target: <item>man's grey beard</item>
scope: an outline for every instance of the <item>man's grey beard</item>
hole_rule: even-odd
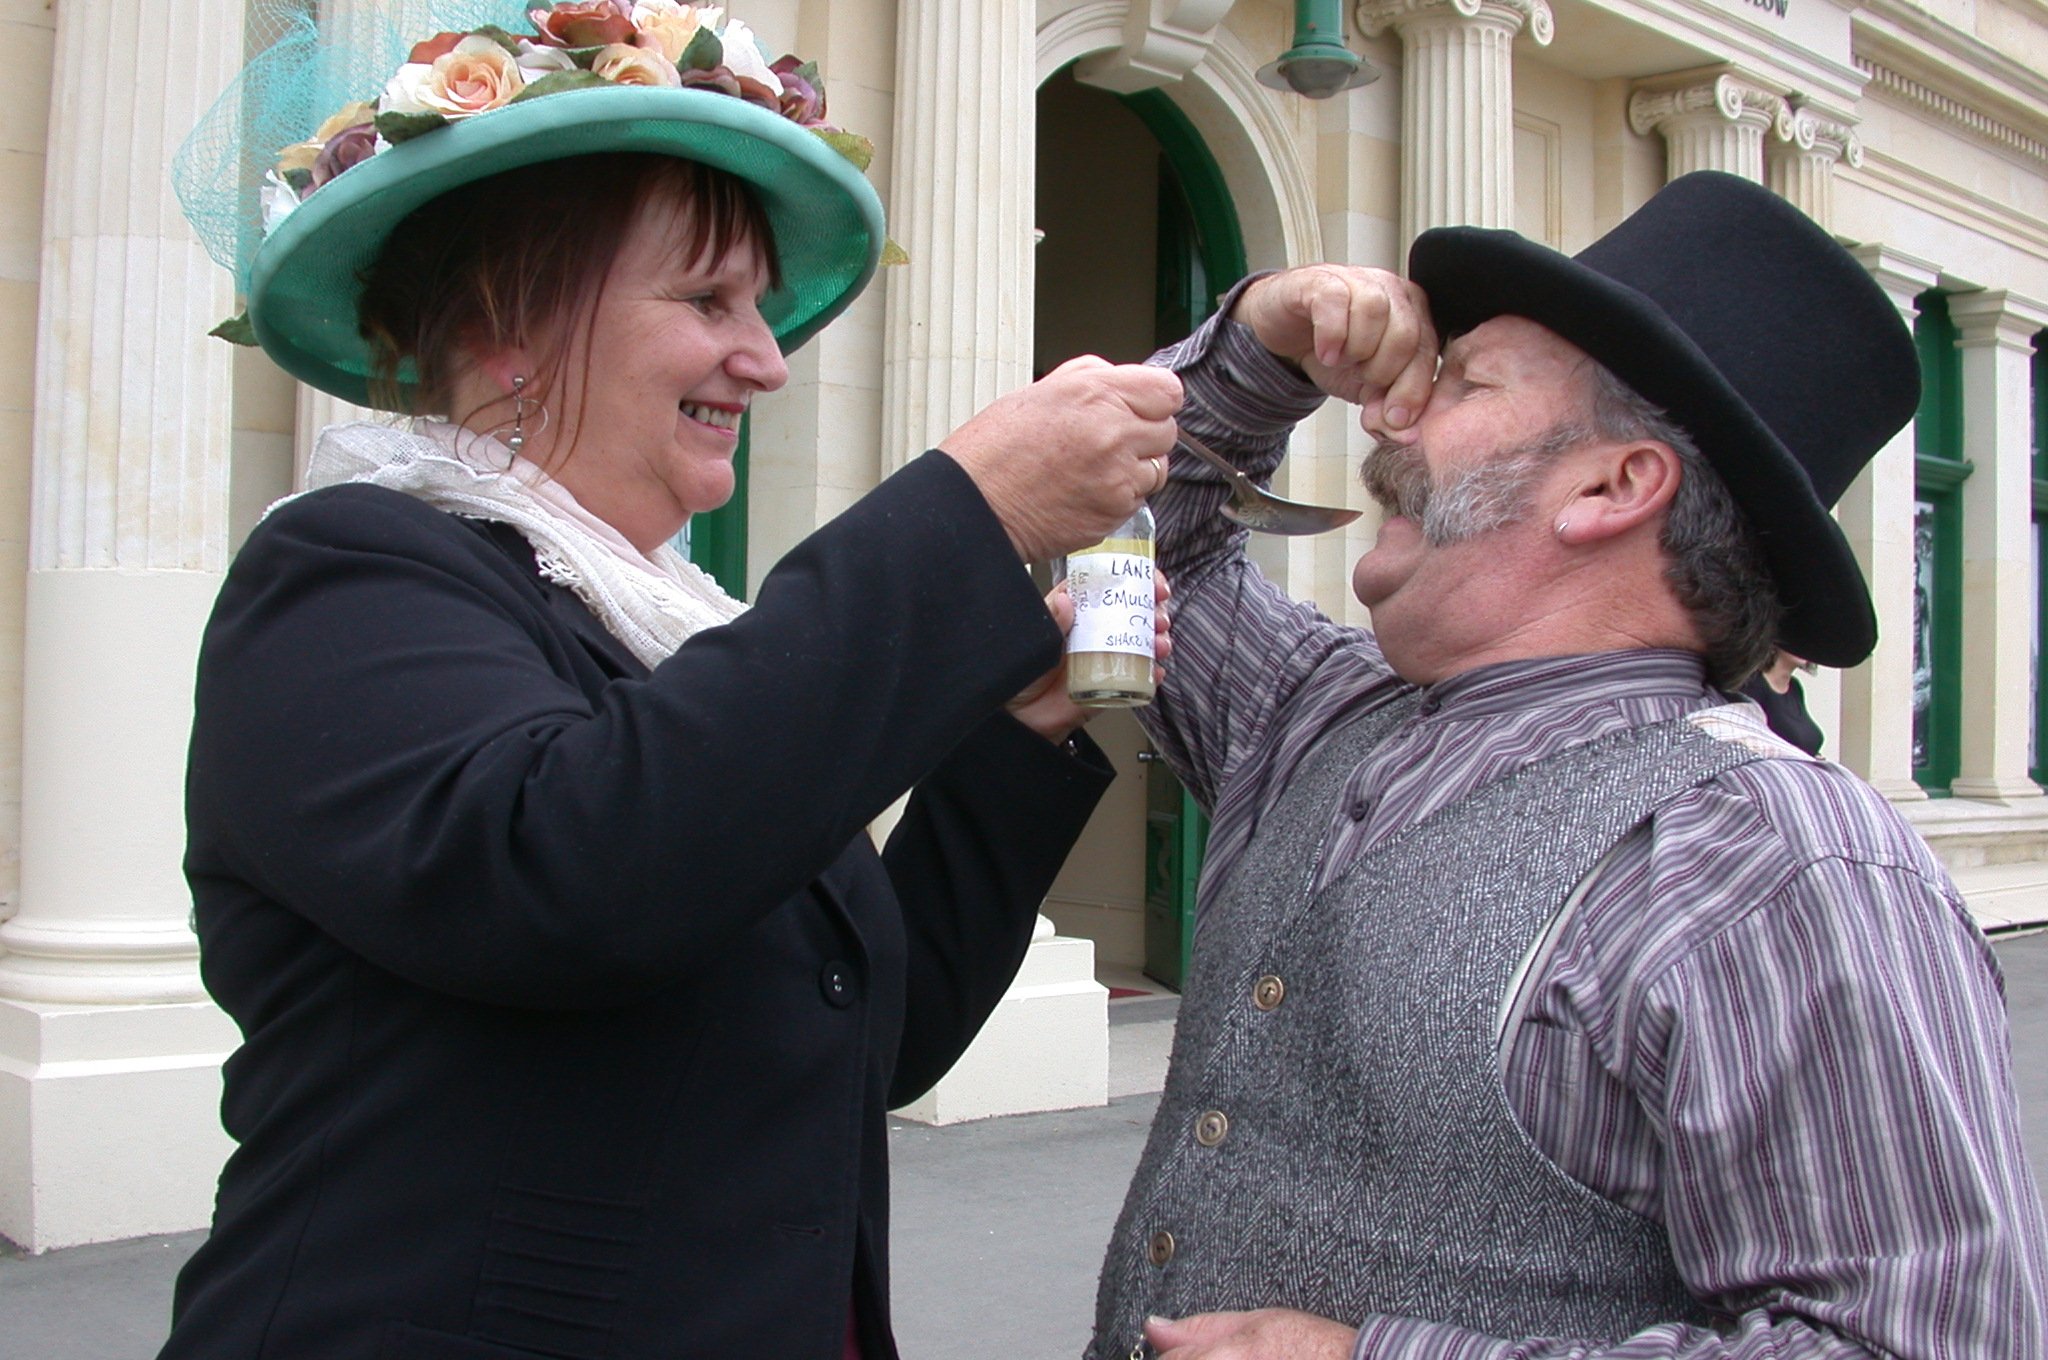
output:
[[[1521,523],[1530,514],[1535,485],[1550,462],[1563,452],[1594,437],[1575,422],[1563,423],[1532,442],[1496,454],[1456,472],[1449,484],[1434,484],[1420,443],[1407,446],[1382,439],[1363,461],[1362,478],[1369,493],[1389,514],[1407,517],[1418,525],[1427,543],[1441,548]]]

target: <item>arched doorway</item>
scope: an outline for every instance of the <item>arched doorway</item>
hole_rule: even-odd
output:
[[[1043,235],[1036,262],[1033,371],[1041,374],[1076,354],[1091,353],[1129,363],[1186,334],[1210,314],[1217,298],[1247,271],[1242,233],[1221,172],[1198,132],[1166,94],[1117,95],[1077,82],[1068,67],[1045,81],[1038,90],[1037,220]],[[1127,777],[1101,807],[1046,906],[1061,933],[1091,938],[1105,973],[1136,969],[1176,989],[1183,982],[1192,935],[1194,894],[1207,822],[1169,770],[1151,754],[1133,717],[1114,712],[1097,719],[1091,729]]]

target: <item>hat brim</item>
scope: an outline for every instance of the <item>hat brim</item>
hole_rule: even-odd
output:
[[[247,312],[258,341],[281,367],[309,385],[357,404],[370,405],[370,355],[356,324],[360,280],[394,230],[416,209],[464,185],[506,171],[593,153],[642,152],[693,160],[730,173],[751,185],[774,236],[783,285],[763,300],[763,313],[784,352],[793,351],[849,305],[875,274],[886,233],[880,200],[862,172],[815,133],[740,98],[705,90],[623,87],[568,91],[508,105],[413,138],[351,168],[308,196],[261,244],[252,263]],[[402,398],[412,395],[401,373]]]
[[[1419,235],[1411,251],[1409,277],[1427,293],[1438,332],[1449,338],[1504,314],[1532,319],[1585,351],[1690,433],[1754,528],[1784,610],[1778,643],[1800,657],[1834,667],[1854,666],[1869,656],[1877,640],[1876,618],[1863,573],[1840,527],[1817,495],[1803,467],[1687,334],[1644,294],[1556,251],[1510,232],[1454,226]]]

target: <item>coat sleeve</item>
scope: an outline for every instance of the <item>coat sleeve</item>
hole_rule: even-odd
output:
[[[907,944],[905,1021],[888,1104],[894,1109],[924,1094],[956,1062],[993,1011],[1023,961],[1044,897],[1114,774],[1100,749],[1078,733],[1070,755],[1003,714],[984,722],[915,792],[885,849],[884,860],[902,905]]]
[[[190,876],[235,878],[303,916],[369,961],[423,986],[482,1001],[567,1006],[621,1003],[671,981],[818,875],[866,824],[1057,656],[1059,637],[992,512],[957,463],[931,452],[793,550],[763,582],[756,605],[732,624],[697,635],[645,678],[578,684],[566,650],[582,645],[535,602],[546,599],[476,532],[408,498],[371,488],[341,488],[299,499],[271,516],[237,558],[202,647],[188,792]]]

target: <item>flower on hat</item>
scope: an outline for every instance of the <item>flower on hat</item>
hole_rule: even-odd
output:
[[[567,48],[581,48],[631,42],[636,35],[636,27],[631,9],[621,0],[558,0],[554,5],[529,10],[529,18],[536,28],[536,41]]]
[[[635,0],[631,13],[631,19],[637,31],[636,43],[643,47],[658,51],[671,63],[679,62],[701,28],[709,27],[715,32],[723,17],[722,7],[689,4],[679,0]]]
[[[590,70],[596,75],[615,84],[678,88],[682,83],[677,67],[655,50],[622,44],[612,44],[601,49],[592,59]]]
[[[433,114],[451,122],[510,104],[528,84],[526,73],[518,64],[516,52],[491,37],[474,34],[462,37],[452,48],[428,63],[408,62],[392,77],[379,104],[379,113]]]
[[[351,104],[306,141],[284,148],[261,193],[266,235],[308,195],[353,166],[412,138],[521,100],[600,86],[687,87],[744,98],[811,129],[864,170],[873,154],[870,142],[825,123],[825,96],[815,65],[789,55],[771,65],[752,30],[721,7],[676,0],[555,0],[527,10],[534,31],[518,35],[497,27],[435,34],[416,43],[377,99]]]
[[[773,70],[748,26],[738,19],[729,19],[719,33],[723,49],[723,64],[738,81],[744,97],[778,111],[783,88],[780,78]]]
[[[777,60],[771,68],[780,79],[783,91],[779,111],[787,118],[805,127],[826,127],[826,103],[814,63],[803,62],[792,54]]]
[[[374,123],[366,121],[343,128],[327,140],[310,168],[309,192],[376,153],[379,138]]]
[[[310,195],[355,167],[411,139],[524,100],[598,87],[629,86],[699,89],[747,100],[810,130],[864,172],[873,158],[872,142],[827,123],[824,87],[815,65],[788,55],[771,64],[749,25],[728,16],[724,7],[669,0],[537,0],[526,13],[533,32],[516,34],[495,26],[431,35],[415,43],[376,99],[353,102],[323,122],[311,137],[283,148],[257,193],[263,234],[267,236]],[[897,263],[907,258],[893,242],[885,242],[882,263]],[[247,343],[246,327],[231,323],[215,332]]]

